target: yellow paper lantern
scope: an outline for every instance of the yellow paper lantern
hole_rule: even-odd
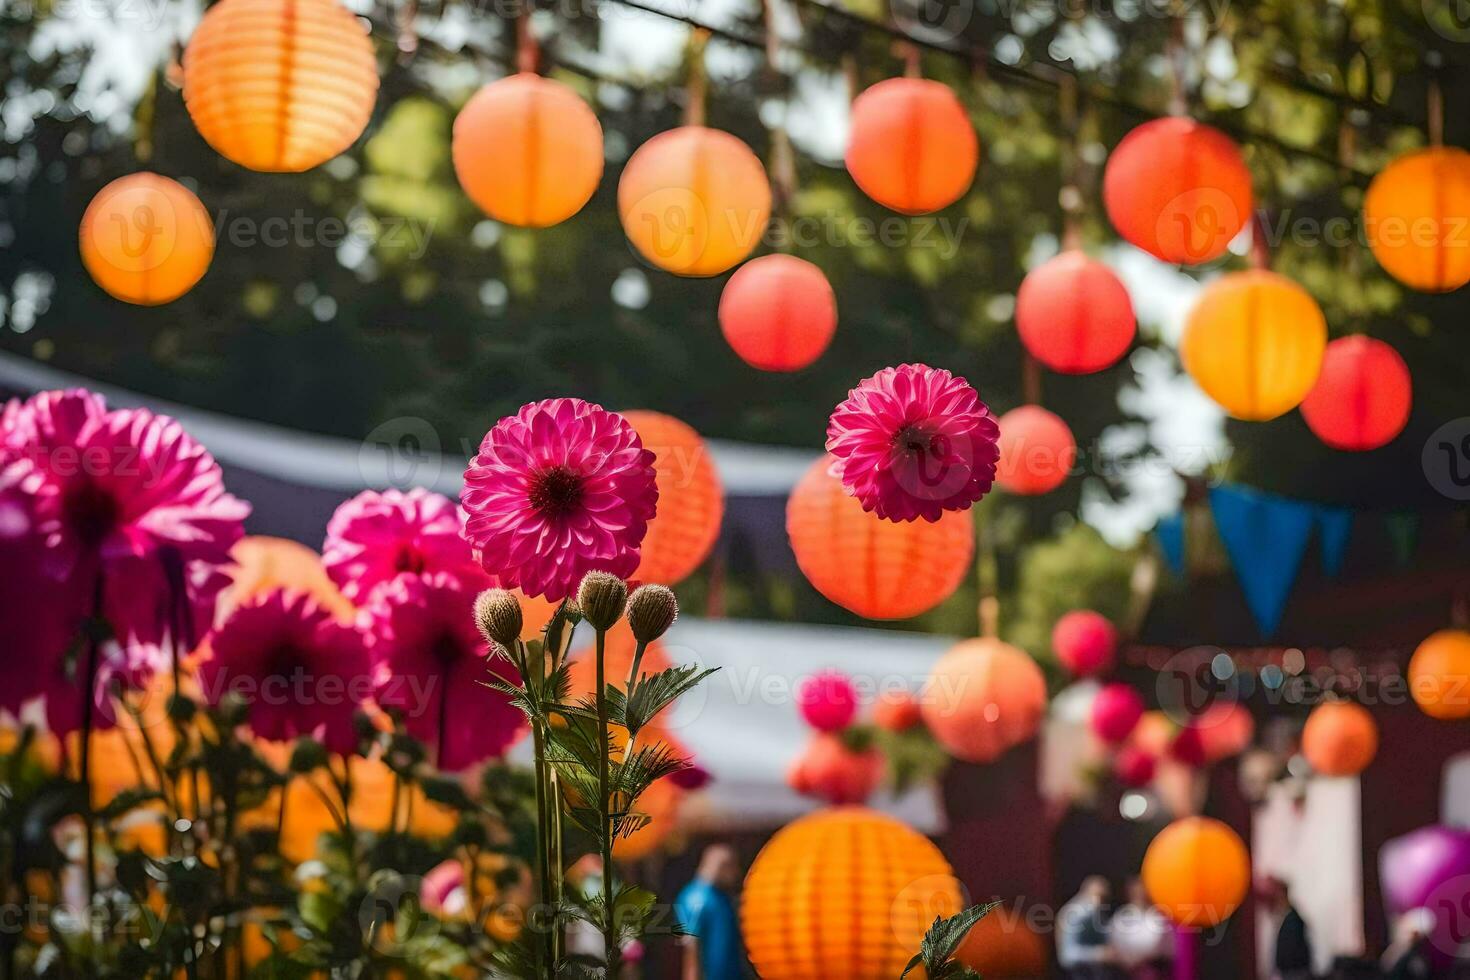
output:
[[[759,159],[744,142],[727,132],[698,126],[685,126],[661,133],[644,143],[630,158],[619,181],[618,204],[624,231],[637,250],[653,265],[678,275],[705,277],[720,274],[746,258],[760,241],[770,215],[771,193],[767,175]]]
[[[956,915],[963,905],[959,886],[947,861],[931,841],[895,819],[859,806],[823,810],[794,821],[775,834],[759,853],[746,878],[741,901],[741,927],[751,963],[762,980],[895,980],[918,949],[923,935],[935,917]]]
[[[641,544],[639,567],[630,578],[642,582],[676,585],[694,571],[709,554],[719,534],[724,512],[724,492],[708,446],[695,430],[674,417],[651,411],[636,410],[622,413],[648,451],[653,452],[658,499],[657,511]]]
[[[799,567],[811,584],[829,600],[869,619],[904,619],[930,610],[952,595],[969,571],[975,541],[972,511],[946,511],[938,521],[893,522],[866,511],[829,471],[830,455],[815,461],[793,490],[787,504],[787,534]]]
[[[199,198],[177,181],[145,171],[121,177],[104,186],[90,202],[80,223],[79,240],[82,260],[93,280],[113,297],[137,305],[159,305],[174,300],[192,288],[207,271],[214,253],[215,237],[210,218]]]
[[[1470,632],[1458,629],[1447,629],[1436,632],[1424,640],[1415,651],[1410,661],[1408,671],[1411,695],[1424,713],[1439,720],[1454,720],[1470,718]]]
[[[1250,859],[1245,845],[1234,831],[1219,821],[1202,817],[1180,819],[1164,829],[1149,846],[1142,865],[1142,880],[1151,899],[1168,918],[1179,925],[1191,928],[1209,928],[1229,918],[1247,895],[1250,884]]]
[[[1225,274],[1203,290],[1190,312],[1179,348],[1184,368],[1208,395],[1235,418],[1253,421],[1271,420],[1298,405],[1312,389],[1320,371],[1327,339],[1326,321],[1316,302],[1302,287],[1282,276],[1264,269]]]
[[[597,189],[603,170],[603,133],[593,109],[570,87],[527,71],[484,86],[467,102],[454,121],[452,148],[454,170],[467,195],[492,218],[512,225],[539,228],[556,224],[579,212]]]
[[[952,647],[933,667],[921,703],[924,720],[939,743],[954,757],[978,763],[991,762],[1009,749],[1033,737],[1047,707],[1045,678],[1034,660],[1022,650],[993,638],[968,639]]]
[[[1364,225],[1370,247],[1380,264],[1393,277],[1413,289],[1428,292],[1443,292],[1456,289],[1470,281],[1470,153],[1456,147],[1434,147],[1404,154],[1379,173],[1370,184],[1364,200]]]
[[[216,152],[249,169],[268,172],[300,172],[316,166],[346,150],[360,136],[371,117],[379,85],[373,45],[361,21],[337,0],[221,0],[207,11],[186,47],[183,58],[185,103],[198,131]]]

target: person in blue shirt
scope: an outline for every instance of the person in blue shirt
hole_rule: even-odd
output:
[[[731,893],[741,879],[740,865],[734,850],[726,844],[714,844],[702,853],[696,877],[677,895],[675,913],[685,934],[681,980],[742,980],[746,977],[745,960],[736,908]]]

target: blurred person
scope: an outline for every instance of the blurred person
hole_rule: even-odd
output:
[[[1170,975],[1175,943],[1173,928],[1165,917],[1150,900],[1142,883],[1138,878],[1132,878],[1127,885],[1128,902],[1118,910],[1109,923],[1110,942],[1117,963],[1131,980],[1163,980]]]
[[[1090,876],[1084,880],[1076,896],[1064,905],[1058,914],[1057,933],[1057,947],[1058,963],[1068,980],[1107,980],[1116,975],[1112,967],[1114,956],[1110,943],[1108,923],[1106,919],[1106,904],[1110,896],[1110,886],[1102,876]]]
[[[1435,924],[1434,914],[1426,909],[1414,909],[1398,917],[1393,926],[1393,939],[1383,955],[1381,962],[1384,977],[1388,980],[1430,980],[1434,975],[1430,934]]]
[[[1279,980],[1310,980],[1313,976],[1313,960],[1311,940],[1306,922],[1291,902],[1289,886],[1281,879],[1270,879],[1265,889],[1265,895],[1272,913],[1278,922],[1275,947],[1273,957],[1274,976]]]
[[[741,880],[741,868],[735,852],[728,844],[714,844],[704,850],[695,877],[678,895],[675,904],[675,913],[684,932],[681,980],[742,980],[745,976],[745,957],[733,893]]]

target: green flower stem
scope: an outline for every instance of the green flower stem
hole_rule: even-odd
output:
[[[605,661],[605,630],[597,629],[595,634],[596,678],[596,701],[600,736],[598,773],[600,828],[599,840],[602,863],[603,923],[606,976],[611,979],[616,976],[619,952],[613,903],[613,861],[612,856],[613,830],[610,795],[610,736],[609,711],[606,694]]]
[[[533,722],[534,769],[537,827],[536,869],[538,885],[537,904],[543,910],[553,909],[552,863],[554,858],[551,842],[552,822],[550,818],[551,794],[546,756],[547,735],[544,721],[538,717]],[[556,959],[554,914],[546,923],[546,931],[543,939],[548,975],[553,972]],[[530,653],[523,641],[517,641],[518,664],[525,684],[530,688]],[[544,688],[546,659],[544,651],[536,670],[541,680],[537,686],[537,698]]]
[[[88,627],[82,692],[82,711],[79,768],[84,796],[85,872],[89,916],[97,898],[96,819],[91,780],[91,745],[94,725],[95,693],[102,625],[99,621],[103,610],[103,578],[99,572],[94,588],[93,603],[94,618]]]

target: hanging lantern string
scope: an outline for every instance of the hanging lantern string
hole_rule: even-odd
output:
[[[684,125],[703,127],[706,122],[706,107],[708,92],[708,82],[705,61],[705,51],[711,35],[710,31],[701,28],[695,30],[691,35],[688,48],[688,72],[685,88],[686,103]]]
[[[1171,18],[1169,39],[1166,44],[1166,54],[1170,67],[1170,85],[1169,114],[1175,116],[1189,116],[1189,105],[1187,79],[1187,64],[1188,50],[1185,35],[1185,22],[1182,14],[1176,13]]]
[[[1072,78],[1091,103],[1108,106],[1141,122],[1169,115],[1116,96],[1104,88],[1083,84],[1075,73],[1053,62],[1035,61],[1023,66],[1006,64],[988,52],[958,48],[911,36],[898,27],[876,22],[818,0],[795,0],[800,4],[866,29],[915,44],[922,49],[947,55],[987,74],[1042,88],[1058,89],[1063,78]],[[1287,142],[1272,133],[1239,125],[1232,119],[1201,116],[1201,120],[1240,141],[1269,146],[1284,154],[1337,167],[1337,155]],[[706,34],[711,38],[754,49],[765,49],[767,40],[711,25],[692,16],[664,9],[643,0],[610,0],[623,7],[684,24]],[[1339,93],[1296,86],[1306,93],[1358,107],[1378,117],[1418,125],[1411,120],[1398,120],[1386,107],[1361,103]],[[589,68],[564,61],[564,66],[592,80],[614,82],[634,89],[636,83],[608,78]],[[1353,181],[1366,186],[1376,172],[1354,170]],[[808,56],[814,52],[800,48]]]
[[[1444,113],[1444,96],[1438,72],[1434,72],[1429,78],[1427,97],[1427,121],[1426,128],[1430,146],[1439,147],[1443,145]]]
[[[923,77],[921,52],[919,47],[911,41],[899,43],[898,48],[904,63],[904,74],[906,78],[917,79]]]
[[[1339,127],[1339,155],[1341,159],[1341,169],[1345,172],[1351,171],[1357,155],[1357,131],[1352,121],[1351,114],[1346,112],[1341,115]],[[1361,265],[1361,248],[1357,236],[1350,236],[1350,240],[1339,250],[1339,263],[1347,279],[1354,282],[1359,281]],[[1352,333],[1364,332],[1363,316],[1361,310],[1354,312],[1349,328]]]
[[[781,116],[770,128],[770,150],[769,171],[773,194],[773,214],[778,226],[790,227],[791,207],[795,196],[797,179],[795,157],[785,120],[785,113],[789,107],[789,101],[785,75],[780,71],[778,64],[781,43],[776,21],[775,0],[763,0],[762,9],[766,43],[765,48],[766,68],[783,90]],[[790,252],[793,244],[791,235],[777,235],[778,250]]]
[[[538,73],[541,59],[540,46],[534,35],[531,22],[532,13],[529,8],[522,11],[516,18],[516,66],[518,71],[524,73]]]

